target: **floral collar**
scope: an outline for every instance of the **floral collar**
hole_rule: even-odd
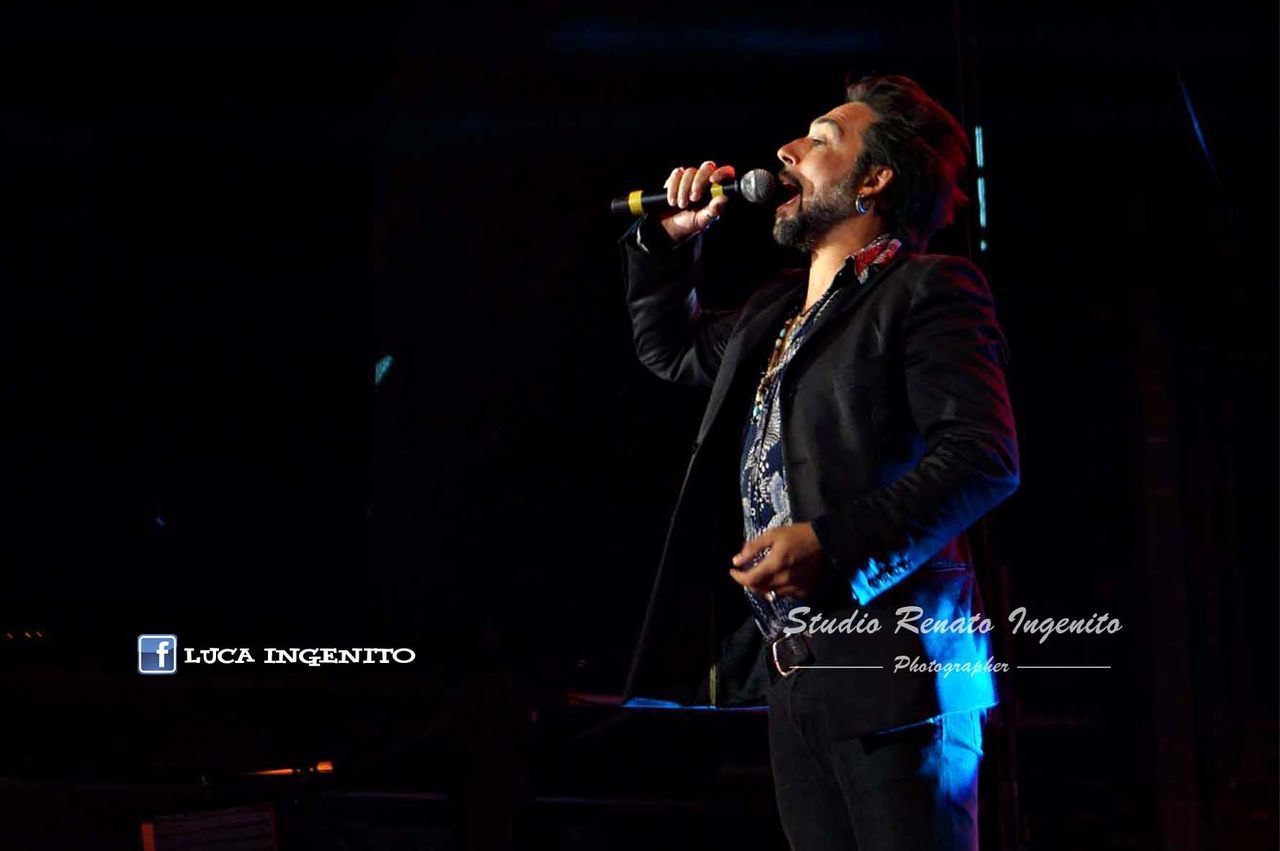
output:
[[[903,241],[891,233],[886,232],[879,235],[848,258],[846,262],[846,268],[851,261],[854,274],[859,284],[865,284],[870,277],[872,272],[888,263],[902,249]]]

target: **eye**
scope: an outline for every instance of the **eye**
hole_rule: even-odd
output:
[[[813,145],[819,145],[824,144],[824,140],[815,137],[811,137],[807,140]]]

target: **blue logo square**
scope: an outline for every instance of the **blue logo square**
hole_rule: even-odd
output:
[[[142,674],[176,674],[178,644],[176,635],[168,634],[143,634],[138,637],[138,671]]]

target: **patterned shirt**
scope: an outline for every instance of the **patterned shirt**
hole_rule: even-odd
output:
[[[802,319],[798,327],[786,338],[788,323],[778,333],[785,342],[771,375],[767,365],[761,380],[761,392],[748,418],[743,434],[740,475],[745,540],[751,540],[763,532],[792,522],[783,451],[781,406],[778,402],[778,392],[788,366],[821,313],[847,290],[856,290],[865,285],[875,271],[889,262],[902,247],[902,241],[889,234],[882,234],[851,256],[833,283]],[[756,623],[767,640],[772,641],[781,636],[790,610],[801,603],[793,598],[778,598],[772,602],[744,587]],[[839,286],[841,276],[850,271],[856,280],[855,286]],[[757,563],[769,552],[766,548],[751,564]],[[797,305],[793,318],[802,305]]]

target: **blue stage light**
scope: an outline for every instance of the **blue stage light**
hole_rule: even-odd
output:
[[[375,387],[381,383],[393,363],[393,356],[388,355],[379,359],[375,365],[374,378]]]

